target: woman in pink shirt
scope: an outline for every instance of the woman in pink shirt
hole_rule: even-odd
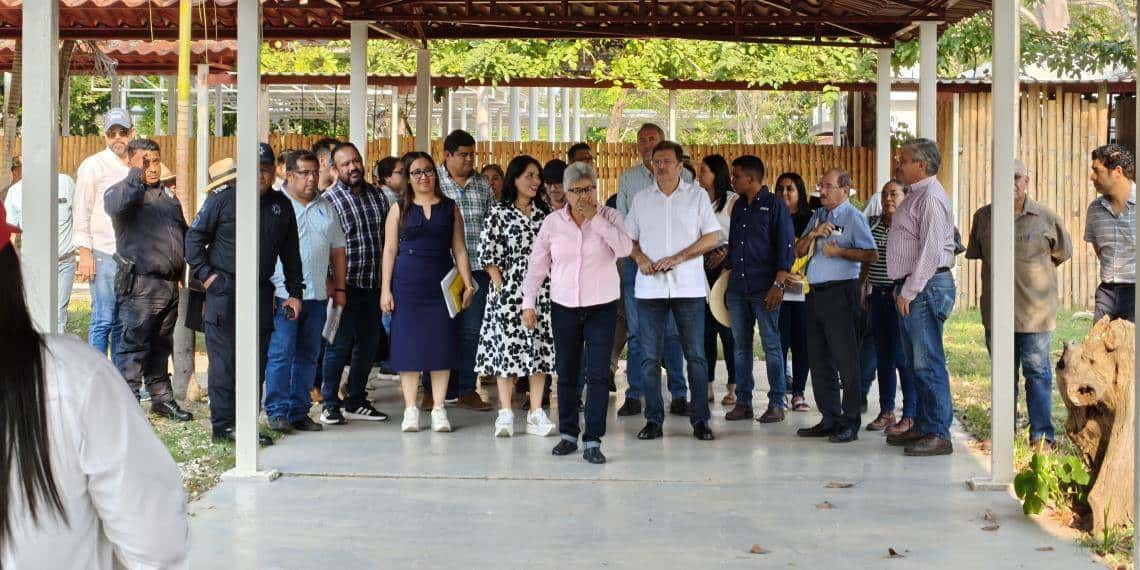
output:
[[[581,400],[581,389],[577,382],[584,361],[587,392],[585,407],[584,460],[598,465],[606,460],[600,449],[600,441],[605,432],[608,391],[609,358],[615,330],[620,281],[615,261],[630,254],[632,242],[624,228],[624,222],[616,210],[599,205],[597,194],[597,173],[590,164],[579,162],[566,167],[563,180],[567,204],[546,217],[533,246],[523,287],[523,325],[533,331],[537,324],[536,303],[543,282],[550,277],[551,315],[556,360],[560,441],[552,451],[554,455],[568,455],[578,449],[579,428],[578,409],[572,403]]]

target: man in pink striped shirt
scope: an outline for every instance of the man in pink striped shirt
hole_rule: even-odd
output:
[[[909,187],[908,195],[894,214],[887,246],[887,273],[895,283],[895,297],[899,315],[904,353],[913,370],[919,403],[913,429],[887,438],[888,445],[905,446],[907,456],[926,456],[950,454],[953,450],[949,434],[952,412],[951,396],[943,340],[943,326],[955,303],[956,289],[950,270],[954,263],[955,247],[953,216],[950,200],[936,176],[940,165],[940,150],[933,140],[918,138],[901,145],[897,157],[901,178]]]

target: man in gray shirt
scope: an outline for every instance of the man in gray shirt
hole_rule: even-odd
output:
[[[1136,192],[1134,155],[1118,144],[1108,144],[1093,150],[1090,178],[1100,196],[1092,201],[1088,207],[1084,239],[1093,245],[1100,263],[1100,284],[1096,290],[1094,323],[1106,315],[1113,319],[1122,318],[1134,322],[1135,259],[1135,210]]]

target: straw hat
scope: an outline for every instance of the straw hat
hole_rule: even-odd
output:
[[[716,320],[722,325],[729,328],[731,325],[729,314],[725,302],[725,296],[729,279],[729,272],[723,272],[714,283],[711,289],[708,300],[710,310]]]
[[[167,182],[175,179],[175,174],[164,164],[160,164],[160,182]]]
[[[237,175],[236,162],[231,158],[224,158],[210,165],[208,169],[209,179],[209,183],[203,189],[204,192],[211,192],[218,187],[226,183],[235,179]]]

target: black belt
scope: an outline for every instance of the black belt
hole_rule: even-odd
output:
[[[910,273],[902,278],[894,280],[894,285],[901,285],[910,277]],[[947,273],[951,271],[951,267],[940,267],[936,269],[935,274],[943,273]]]
[[[824,290],[835,287],[850,284],[857,281],[856,279],[852,279],[848,280],[836,280],[823,282],[816,284],[810,284],[810,291],[815,291]]]

